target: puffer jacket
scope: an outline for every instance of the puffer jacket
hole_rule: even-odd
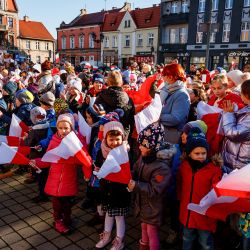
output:
[[[235,113],[223,112],[222,117],[223,127],[225,138],[223,144],[223,157],[225,166],[226,166],[232,169],[241,168],[250,163],[250,106],[246,106],[246,107],[242,109]]]
[[[50,167],[49,174],[46,184],[45,188],[45,192],[49,195],[57,197],[70,196],[74,196],[76,195],[78,190],[77,171],[77,165],[80,165],[80,162],[76,161],[78,160],[74,158],[68,160],[67,161],[66,159],[64,163],[50,163],[42,162],[41,159],[36,159],[36,162],[37,166],[41,168]],[[48,150],[55,148],[61,143],[62,139],[56,133],[52,138],[52,139],[49,145]]]
[[[128,138],[129,133],[133,131],[134,123],[134,118],[135,110],[133,101],[129,97],[126,92],[124,92],[122,88],[117,86],[110,86],[109,88],[101,91],[97,97],[95,104],[101,104],[103,105],[106,112],[111,112],[115,110],[116,109],[121,109],[124,111],[124,115],[120,120],[124,127],[125,133]]]
[[[171,180],[171,171],[167,162],[166,157],[168,157],[168,153],[163,153],[163,151],[159,151],[156,157],[151,160],[145,162],[141,156],[134,166],[134,179],[136,182],[135,186],[134,191],[136,195],[135,202],[135,212],[136,216],[140,216],[140,220],[145,223],[158,226],[162,225],[163,207],[164,201],[166,197],[166,192]]]
[[[30,113],[31,109],[32,109],[37,106],[36,105],[32,103],[23,103],[25,104],[21,104],[16,110],[15,113],[17,117],[21,119],[27,126],[31,126],[34,124],[31,121],[30,117]]]
[[[200,169],[196,170],[193,169],[187,160],[184,160],[181,164],[179,170],[177,174],[177,196],[180,201],[180,213],[179,218],[182,225],[188,228],[204,230],[215,232],[216,230],[216,220],[203,215],[197,213],[187,209],[188,204],[191,203],[199,204],[201,199],[208,194],[208,193],[213,187],[221,178],[222,173],[220,167],[215,166],[212,162],[210,162]]]

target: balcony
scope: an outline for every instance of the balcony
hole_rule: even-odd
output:
[[[167,52],[185,52],[186,50],[186,44],[162,44],[162,51]]]
[[[0,31],[7,31],[7,26],[2,24],[0,24]]]
[[[175,24],[179,24],[188,23],[189,19],[189,13],[185,13],[179,12],[181,13],[174,13],[166,14],[168,13],[163,13],[162,18],[162,22],[163,26],[165,24],[171,24],[171,23]]]

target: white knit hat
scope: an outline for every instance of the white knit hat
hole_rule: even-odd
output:
[[[122,136],[124,136],[124,130],[123,126],[120,122],[116,121],[113,121],[109,122],[105,124],[104,125],[103,138],[106,138],[106,134],[110,131],[112,130],[116,130],[120,132],[121,132]]]
[[[242,71],[238,70],[233,70],[227,73],[227,77],[231,79],[235,84],[237,86],[242,84],[244,80],[242,76],[244,75]]]
[[[75,126],[75,123],[73,115],[69,113],[64,113],[66,114],[62,114],[58,116],[57,123],[56,125],[58,125],[59,122],[68,122],[73,130],[74,130]]]
[[[76,78],[69,83],[71,83],[71,87],[75,87],[74,88],[81,92],[82,90],[82,80],[80,78]]]

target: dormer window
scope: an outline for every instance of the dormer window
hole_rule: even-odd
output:
[[[125,23],[125,28],[129,28],[130,26],[130,20],[126,20]]]

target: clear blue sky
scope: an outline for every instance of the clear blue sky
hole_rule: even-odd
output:
[[[16,0],[19,10],[19,18],[22,19],[24,15],[28,15],[31,20],[44,22],[43,23],[54,37],[56,39],[56,29],[63,20],[65,23],[69,23],[71,21],[80,14],[80,9],[87,7],[86,8],[89,13],[96,12],[100,11],[105,8],[105,0],[39,0],[41,1],[33,0]],[[155,4],[159,4],[161,0],[129,0],[133,8],[139,7],[142,8],[149,7]],[[113,7],[122,7],[125,1],[126,0],[106,0],[106,5],[107,9],[111,9]]]

